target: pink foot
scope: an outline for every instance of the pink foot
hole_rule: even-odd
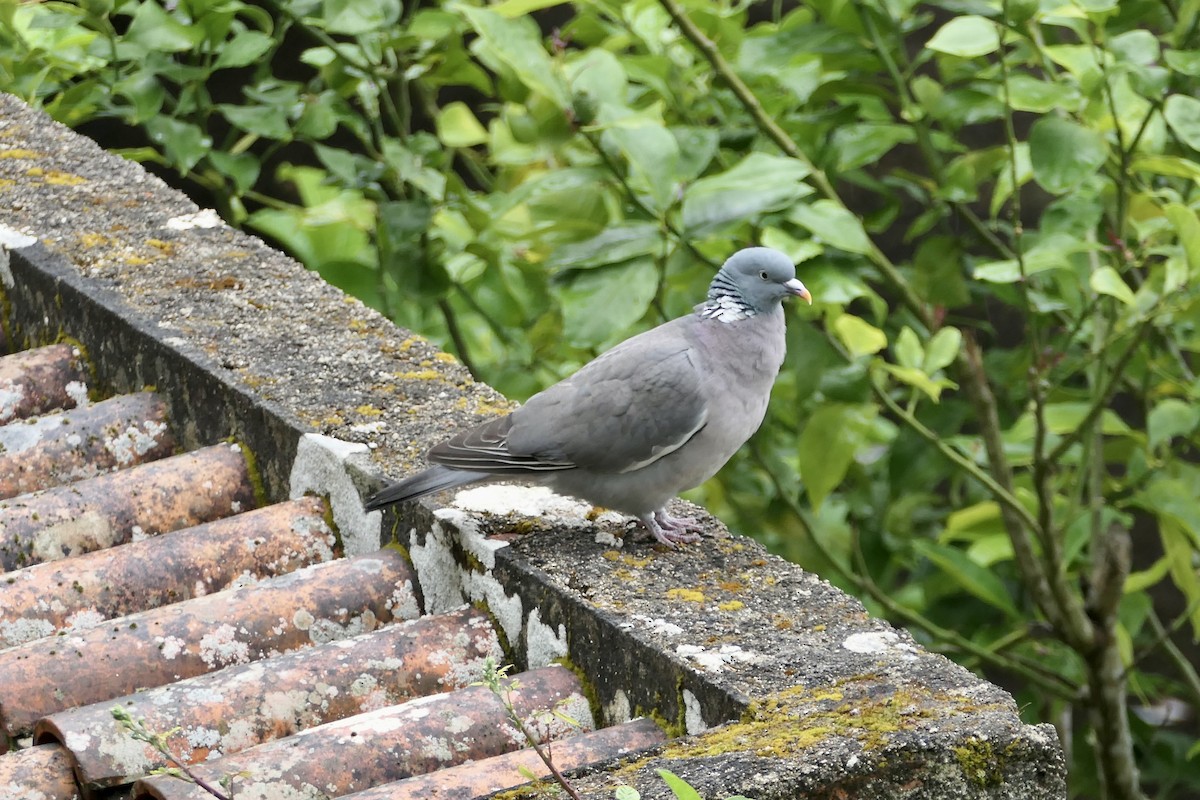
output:
[[[637,517],[654,536],[657,541],[669,547],[673,547],[677,544],[685,544],[697,542],[701,539],[699,533],[704,527],[694,519],[672,517],[663,510],[659,510],[649,514]]]

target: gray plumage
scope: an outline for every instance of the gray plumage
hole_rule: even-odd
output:
[[[712,477],[760,426],[785,352],[783,298],[790,296],[810,297],[786,255],[766,247],[742,249],[727,260],[710,285],[706,301],[689,314],[626,340],[505,416],[472,428],[429,450],[430,469],[382,490],[367,501],[368,511],[470,483],[515,478],[544,485],[604,507],[635,515],[664,545],[697,541],[700,527],[694,520],[673,518],[664,511],[668,500]]]

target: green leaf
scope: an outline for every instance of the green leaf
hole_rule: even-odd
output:
[[[1152,450],[1161,444],[1168,443],[1175,437],[1189,435],[1200,423],[1200,411],[1194,404],[1175,398],[1166,398],[1158,403],[1150,412],[1147,419],[1148,445]]]
[[[792,209],[789,218],[809,230],[815,239],[850,253],[866,254],[871,251],[872,245],[859,218],[838,202],[826,199],[821,199],[809,204],[799,204]]]
[[[983,501],[950,513],[946,519],[944,531],[939,537],[940,542],[961,541],[972,541],[980,537],[1004,531],[1000,507],[996,501]]]
[[[619,122],[604,132],[605,137],[614,142],[630,164],[630,181],[633,187],[649,194],[652,209],[662,214],[676,201],[676,187],[678,182],[679,146],[674,136],[660,123],[642,118],[630,118]]]
[[[488,140],[487,131],[479,122],[471,110],[464,102],[454,101],[441,108],[436,116],[436,128],[438,137],[445,146],[452,148],[464,148],[482,144]]]
[[[259,176],[260,170],[260,160],[249,153],[230,154],[219,150],[213,150],[208,153],[208,158],[217,169],[232,180],[236,188],[236,194],[243,194],[254,186]]]
[[[292,138],[292,133],[285,110],[277,106],[265,105],[245,105],[217,104],[217,108],[231,124],[247,132],[269,139],[287,141]]]
[[[526,16],[510,20],[492,10],[463,5],[459,7],[477,33],[496,56],[510,68],[524,85],[552,100],[561,108],[567,108],[570,104],[570,95],[559,71],[546,51],[538,29],[532,18]]]
[[[1010,595],[1003,582],[994,572],[972,561],[966,554],[956,548],[943,545],[931,541],[918,539],[913,541],[914,550],[929,560],[963,589],[980,600],[1012,617],[1018,617],[1019,615]]]
[[[563,316],[563,335],[570,344],[581,347],[595,347],[629,335],[630,329],[646,312],[655,295],[658,284],[658,274],[653,259],[640,256],[622,264],[576,272],[569,283],[558,290]]]
[[[352,36],[390,28],[398,22],[401,11],[401,0],[373,0],[369,3],[358,0],[324,0],[322,5],[324,26],[328,31]]]
[[[1092,289],[1099,294],[1111,296],[1128,305],[1133,305],[1135,301],[1134,293],[1115,269],[1110,266],[1103,266],[1093,272],[1088,280]]]
[[[1064,269],[1070,267],[1070,257],[1096,247],[1080,237],[1068,234],[1052,234],[1043,237],[1025,254],[1024,265],[1026,277],[1050,270]],[[1022,276],[1019,262],[1015,258],[978,265],[974,270],[974,275],[977,279],[1000,283],[1011,283],[1021,280]]]
[[[852,357],[859,357],[865,355],[870,355],[878,352],[887,346],[887,338],[885,333],[859,317],[849,314],[841,314],[833,323],[833,328],[835,333],[849,351]]]
[[[678,800],[703,800],[700,794],[684,780],[668,770],[660,768],[656,771],[668,786]]]
[[[1069,120],[1054,116],[1040,118],[1033,126],[1029,138],[1029,145],[1034,179],[1046,190],[1055,194],[1065,193],[1096,173],[1108,157],[1108,146],[1101,134]]]
[[[203,31],[199,28],[183,24],[165,10],[161,4],[153,0],[148,0],[139,5],[123,37],[123,42],[139,45],[151,51],[172,53],[189,50],[197,46],[203,40]]]
[[[1197,546],[1194,534],[1190,537],[1175,520],[1160,518],[1159,529],[1169,573],[1175,586],[1183,595],[1187,605],[1192,608],[1191,619],[1194,639],[1200,639],[1200,574],[1195,567],[1194,558]]]
[[[1025,73],[1016,73],[1010,78],[1008,86],[1010,104],[1014,110],[1036,113],[1046,113],[1059,109],[1071,111],[1076,109],[1083,99],[1076,85],[1066,82],[1055,82],[1039,79]]]
[[[802,182],[811,170],[798,160],[757,152],[753,152],[727,171],[700,178],[685,189],[682,207],[683,223],[690,235],[702,234],[730,222],[754,221],[762,213],[787,207],[801,197],[812,193],[812,189]]]
[[[870,443],[869,436],[878,412],[875,405],[830,403],[821,406],[811,415],[800,436],[797,446],[799,472],[812,506],[816,511],[833,490],[842,482],[857,452]]]
[[[563,4],[566,0],[504,0],[491,6],[491,10],[505,17],[518,17],[548,8]]]
[[[1193,160],[1176,156],[1156,154],[1141,154],[1134,157],[1131,163],[1131,170],[1135,172],[1143,171],[1170,177],[1184,178],[1200,182],[1200,165]]]
[[[898,144],[915,141],[915,134],[911,126],[873,123],[863,123],[840,127],[833,132],[832,145],[837,157],[837,167],[839,171],[848,171],[869,164],[875,163]]]
[[[893,364],[885,363],[881,366],[897,379],[923,392],[936,402],[940,402],[940,394],[944,388],[957,388],[957,384],[946,378],[932,378],[919,368],[899,366]]]
[[[272,37],[258,31],[246,30],[238,33],[231,39],[223,44],[214,66],[214,70],[225,68],[246,66],[257,62],[274,44]]]
[[[1175,134],[1194,150],[1200,150],[1200,100],[1188,95],[1178,94],[1172,94],[1165,101],[1163,113],[1167,123]]]
[[[1166,204],[1164,210],[1167,217],[1175,229],[1187,261],[1189,272],[1192,276],[1200,275],[1200,221],[1194,211],[1180,203],[1172,202]]]
[[[1128,575],[1124,585],[1123,593],[1127,594],[1145,591],[1156,584],[1165,577],[1169,570],[1170,560],[1165,556],[1155,561],[1151,566],[1144,570],[1132,572]]]
[[[1176,522],[1187,535],[1195,548],[1200,549],[1200,500],[1187,481],[1166,475],[1156,475],[1148,483],[1143,491],[1134,496],[1132,503],[1154,514],[1159,518],[1160,524],[1170,521]]]
[[[147,120],[145,126],[151,140],[165,151],[173,166],[182,173],[188,171],[203,157],[208,154],[212,146],[212,141],[197,125],[165,116],[159,116]]]
[[[558,271],[592,268],[614,264],[638,256],[649,256],[661,250],[663,243],[662,232],[658,225],[648,222],[626,222],[609,226],[592,238],[560,247],[548,259],[547,268]]]
[[[956,328],[948,326],[942,328],[930,339],[925,348],[926,353],[923,368],[927,373],[932,374],[954,362],[961,347],[962,341],[962,333]]]
[[[1188,50],[1184,51],[1168,49],[1163,54],[1164,61],[1171,69],[1192,77],[1200,77],[1200,50]]]
[[[902,367],[919,368],[924,360],[924,351],[916,334],[909,326],[904,326],[896,339],[893,349],[896,360]]]
[[[968,15],[953,18],[936,32],[926,45],[927,49],[963,58],[972,58],[987,55],[998,50],[1000,43],[999,30],[994,22],[981,16]]]

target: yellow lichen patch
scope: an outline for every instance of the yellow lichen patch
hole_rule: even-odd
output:
[[[153,260],[145,257],[134,255],[127,255],[122,259],[125,264],[131,266],[141,266],[152,263]]]
[[[989,741],[973,737],[969,737],[962,746],[954,747],[954,753],[967,779],[980,788],[1001,785],[1004,780],[1002,765],[996,755],[994,745]]]
[[[706,757],[737,750],[751,751],[762,757],[789,757],[831,736],[855,739],[867,753],[886,745],[892,733],[925,725],[932,717],[944,718],[956,712],[927,691],[903,688],[877,698],[868,696],[845,701],[842,687],[836,685],[815,689],[796,687],[774,694],[752,705],[741,721],[712,730],[697,738],[669,746],[662,755],[668,758]],[[872,676],[864,676],[862,680],[872,680]]]
[[[621,561],[628,566],[635,568],[642,568],[647,566],[652,563],[652,559],[648,557],[637,557],[627,553],[623,553],[621,556]]]
[[[635,578],[634,573],[630,570],[622,567],[613,570],[612,575],[617,579],[621,581],[629,581]]]
[[[115,244],[115,240],[111,237],[102,234],[94,233],[82,233],[78,235],[78,239],[81,245],[87,248],[102,247],[107,247]]]
[[[607,560],[616,562],[619,559],[620,555],[619,551],[613,550],[607,550],[601,553],[601,557]]]
[[[32,150],[21,148],[11,148],[0,150],[0,159],[32,159],[40,157],[42,154]]]
[[[379,409],[370,405],[360,405],[354,410],[359,414],[368,417],[376,417],[381,416],[383,412]]]
[[[402,353],[407,351],[417,344],[422,344],[427,342],[426,338],[416,335],[407,338],[400,343],[396,348],[397,351]]]
[[[457,359],[452,354],[440,351],[433,356],[435,360],[440,362],[454,364],[458,363]]]
[[[706,598],[703,592],[699,590],[679,587],[668,590],[667,595],[668,599],[673,599],[699,603],[705,602]]]
[[[732,581],[719,581],[718,586],[726,592],[735,593],[743,591],[746,587],[743,583]]]
[[[718,607],[720,610],[728,612],[740,610],[744,607],[744,603],[736,600],[726,601],[719,604]]]
[[[393,373],[393,377],[400,380],[437,380],[443,377],[439,372],[433,369],[422,369],[420,370],[411,370]]]
[[[353,331],[357,333],[362,333],[371,329],[371,325],[364,320],[356,318],[351,320],[348,327]]]
[[[88,182],[83,177],[69,173],[56,170],[48,170],[38,167],[30,167],[25,173],[28,177],[41,178],[43,183],[53,185],[77,185]]]
[[[167,255],[173,255],[176,248],[175,243],[152,238],[146,240],[146,244]]]
[[[0,188],[3,188],[15,185],[16,182],[10,179],[4,178],[0,178]]]

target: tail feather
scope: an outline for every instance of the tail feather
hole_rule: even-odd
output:
[[[365,502],[365,510],[370,511],[377,510],[389,505],[407,502],[426,495],[487,479],[494,476],[485,473],[451,469],[436,465],[416,475],[388,486],[372,496]]]

